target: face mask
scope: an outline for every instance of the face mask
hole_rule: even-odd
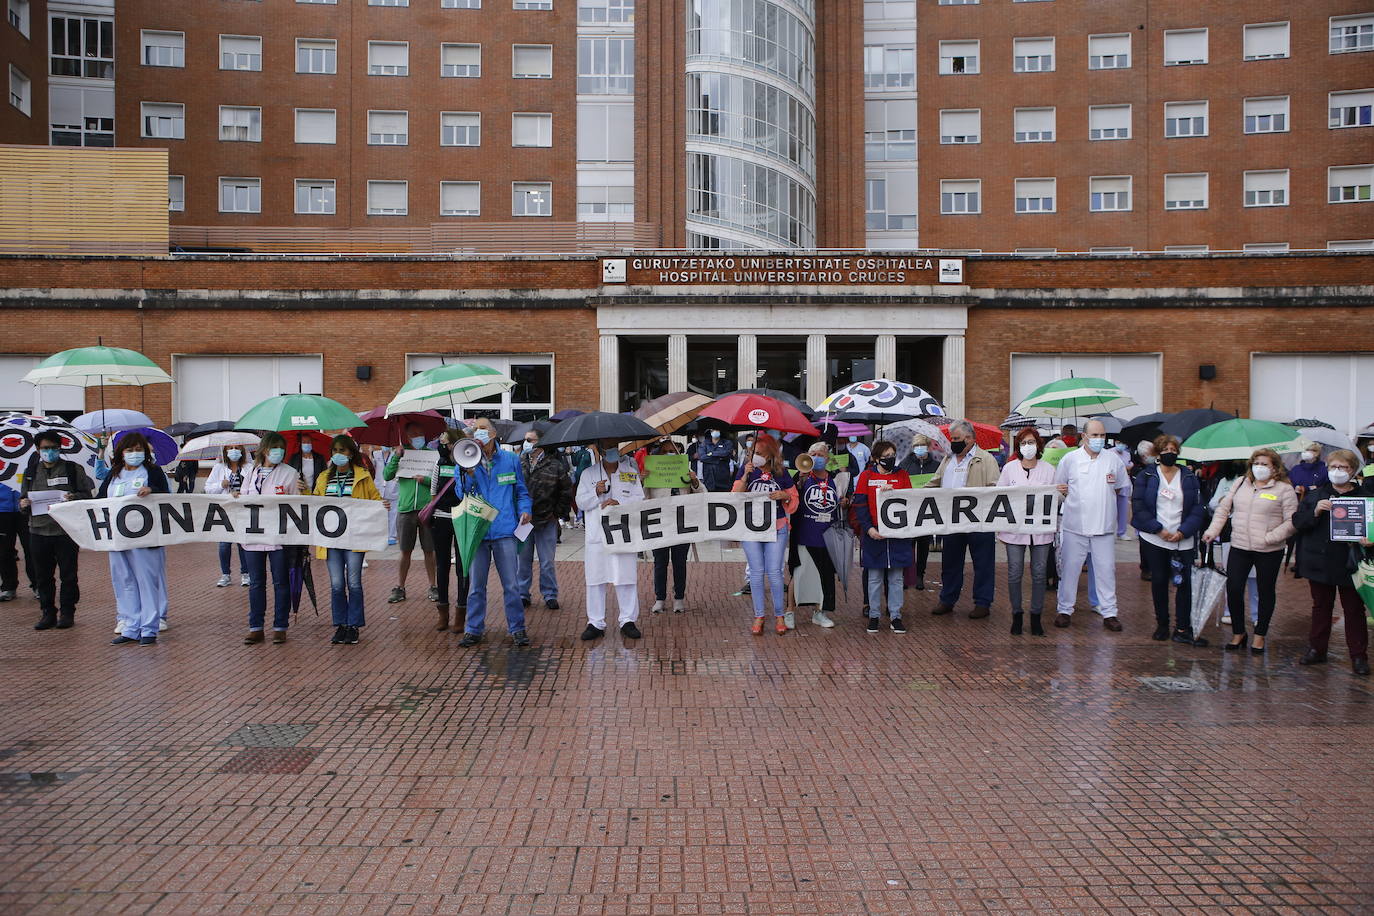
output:
[[[1036,457],[1037,447],[1034,442],[1026,442],[1019,446],[1019,453],[1023,459],[1032,459]]]
[[[1272,472],[1267,465],[1254,464],[1251,468],[1252,474],[1255,480],[1261,482],[1269,480]]]
[[[409,439],[411,448],[419,450],[419,449],[423,449],[426,441],[423,436],[414,436]]]
[[[1342,470],[1333,470],[1328,470],[1328,475],[1329,481],[1333,484],[1340,486],[1344,485],[1349,482],[1351,476],[1349,472]]]
[[[58,448],[44,448],[40,450],[40,456],[43,461],[47,463],[53,463],[58,460],[60,452]]]
[[[912,451],[917,458],[924,459],[928,456],[929,450],[927,446],[915,446]]]
[[[342,467],[348,464],[350,460],[349,455],[342,453],[334,453],[331,458],[332,463],[337,467]]]
[[[1319,456],[1319,453],[1315,451],[1304,451],[1301,459],[1305,462],[1315,462]]]
[[[1159,455],[1159,463],[1166,467],[1173,467],[1176,463],[1179,457],[1176,453],[1166,452]]]
[[[746,443],[746,448],[752,448],[754,444],[753,439],[747,439],[745,445]]]
[[[1090,437],[1088,440],[1088,446],[1091,451],[1096,452],[1100,452],[1103,448],[1105,444],[1105,437]]]
[[[145,461],[145,455],[143,452],[125,452],[124,459],[126,465],[132,467],[138,467]]]
[[[309,441],[301,443],[300,449],[303,454],[310,454],[313,450],[313,446]]]
[[[530,452],[535,447],[533,443],[529,440],[525,440],[522,445],[522,450],[525,452]]]
[[[752,463],[754,467],[759,468],[763,467],[767,463],[767,459],[762,454],[756,454],[752,456]]]
[[[719,430],[712,430],[710,433],[711,438],[714,440],[718,440],[721,434]]]
[[[231,461],[237,461],[241,459],[244,453],[239,449],[229,449],[227,452],[227,458]]]
[[[878,459],[878,466],[885,471],[891,471],[895,463],[892,456],[885,456],[882,458]]]
[[[1374,442],[1372,442],[1367,445],[1367,450],[1370,454],[1374,454]]]
[[[285,456],[285,448],[270,448],[267,453],[267,462],[272,465],[277,465],[281,463]]]
[[[479,443],[484,444],[488,443],[490,439],[490,431],[485,428],[477,428],[474,432],[474,437]]]
[[[952,452],[956,455],[962,454],[967,449],[967,443],[963,441],[951,441],[950,446]]]
[[[610,463],[619,463],[621,456],[618,448],[608,448],[602,453],[603,461]]]
[[[857,443],[857,437],[855,436],[851,436],[849,437],[848,438],[848,442],[851,443]]]

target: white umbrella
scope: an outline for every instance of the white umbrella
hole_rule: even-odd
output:
[[[896,459],[899,464],[910,454],[915,436],[923,435],[930,439],[933,447],[940,452],[948,453],[950,448],[948,439],[943,430],[932,423],[922,419],[911,419],[887,425],[883,430],[882,437],[892,442],[897,451]]]
[[[1301,427],[1289,425],[1289,429],[1294,429],[1302,438],[1323,446],[1324,450],[1341,449],[1355,450],[1355,443],[1347,436],[1337,430],[1321,426]]]
[[[244,447],[249,451],[254,451],[260,442],[260,437],[252,433],[237,431],[225,431],[210,434],[186,442],[177,456],[177,460],[208,460],[220,458],[223,447],[236,445]]]

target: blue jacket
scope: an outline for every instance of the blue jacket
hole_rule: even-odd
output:
[[[1141,470],[1134,479],[1132,495],[1132,527],[1145,533],[1158,534],[1164,529],[1156,517],[1156,507],[1160,482],[1158,465],[1149,465]],[[1199,480],[1188,467],[1178,466],[1183,497],[1182,515],[1179,530],[1184,537],[1196,536],[1202,529],[1206,520],[1206,506],[1201,497]]]
[[[459,471],[463,495],[476,493],[498,511],[498,516],[492,523],[484,539],[488,541],[513,537],[519,515],[532,512],[532,501],[525,482],[519,459],[513,452],[498,448],[494,454],[490,473],[481,463],[469,471]]]

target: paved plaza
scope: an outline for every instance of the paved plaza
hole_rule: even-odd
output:
[[[33,632],[37,603],[27,594],[0,610],[0,913],[466,913],[481,914],[1348,913],[1374,912],[1374,683],[1351,675],[1339,626],[1328,666],[1299,668],[1308,612],[1306,584],[1284,577],[1270,651],[1264,658],[1206,649],[1152,642],[1146,587],[1129,561],[1134,543],[1120,550],[1125,633],[1107,633],[1081,600],[1073,628],[1013,638],[1002,593],[988,620],[933,616],[934,592],[907,594],[908,635],[863,632],[854,584],[832,631],[812,627],[806,613],[792,635],[752,637],[738,553],[713,549],[692,567],[686,615],[642,616],[643,640],[583,643],[582,568],[573,558],[559,563],[562,610],[530,609],[531,649],[515,650],[502,637],[499,610],[485,646],[462,651],[453,635],[436,633],[417,557],[407,603],[385,605],[396,561],[377,554],[366,573],[368,623],[359,646],[331,646],[328,608],[302,610],[285,645],[243,646],[247,595],[237,586],[218,590],[212,545],[170,549],[171,627],[156,647],[111,647],[113,612],[105,557],[82,555],[83,596],[74,630]],[[650,565],[641,563],[641,606],[651,603]],[[326,600],[325,566],[314,564]]]

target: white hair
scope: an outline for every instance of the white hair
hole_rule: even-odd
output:
[[[959,419],[953,421],[950,425],[949,429],[951,433],[958,431],[970,438],[975,438],[976,434],[975,429],[972,424],[966,419]]]
[[[815,455],[823,454],[828,456],[830,453],[830,446],[824,442],[817,442],[808,447],[808,454]]]

